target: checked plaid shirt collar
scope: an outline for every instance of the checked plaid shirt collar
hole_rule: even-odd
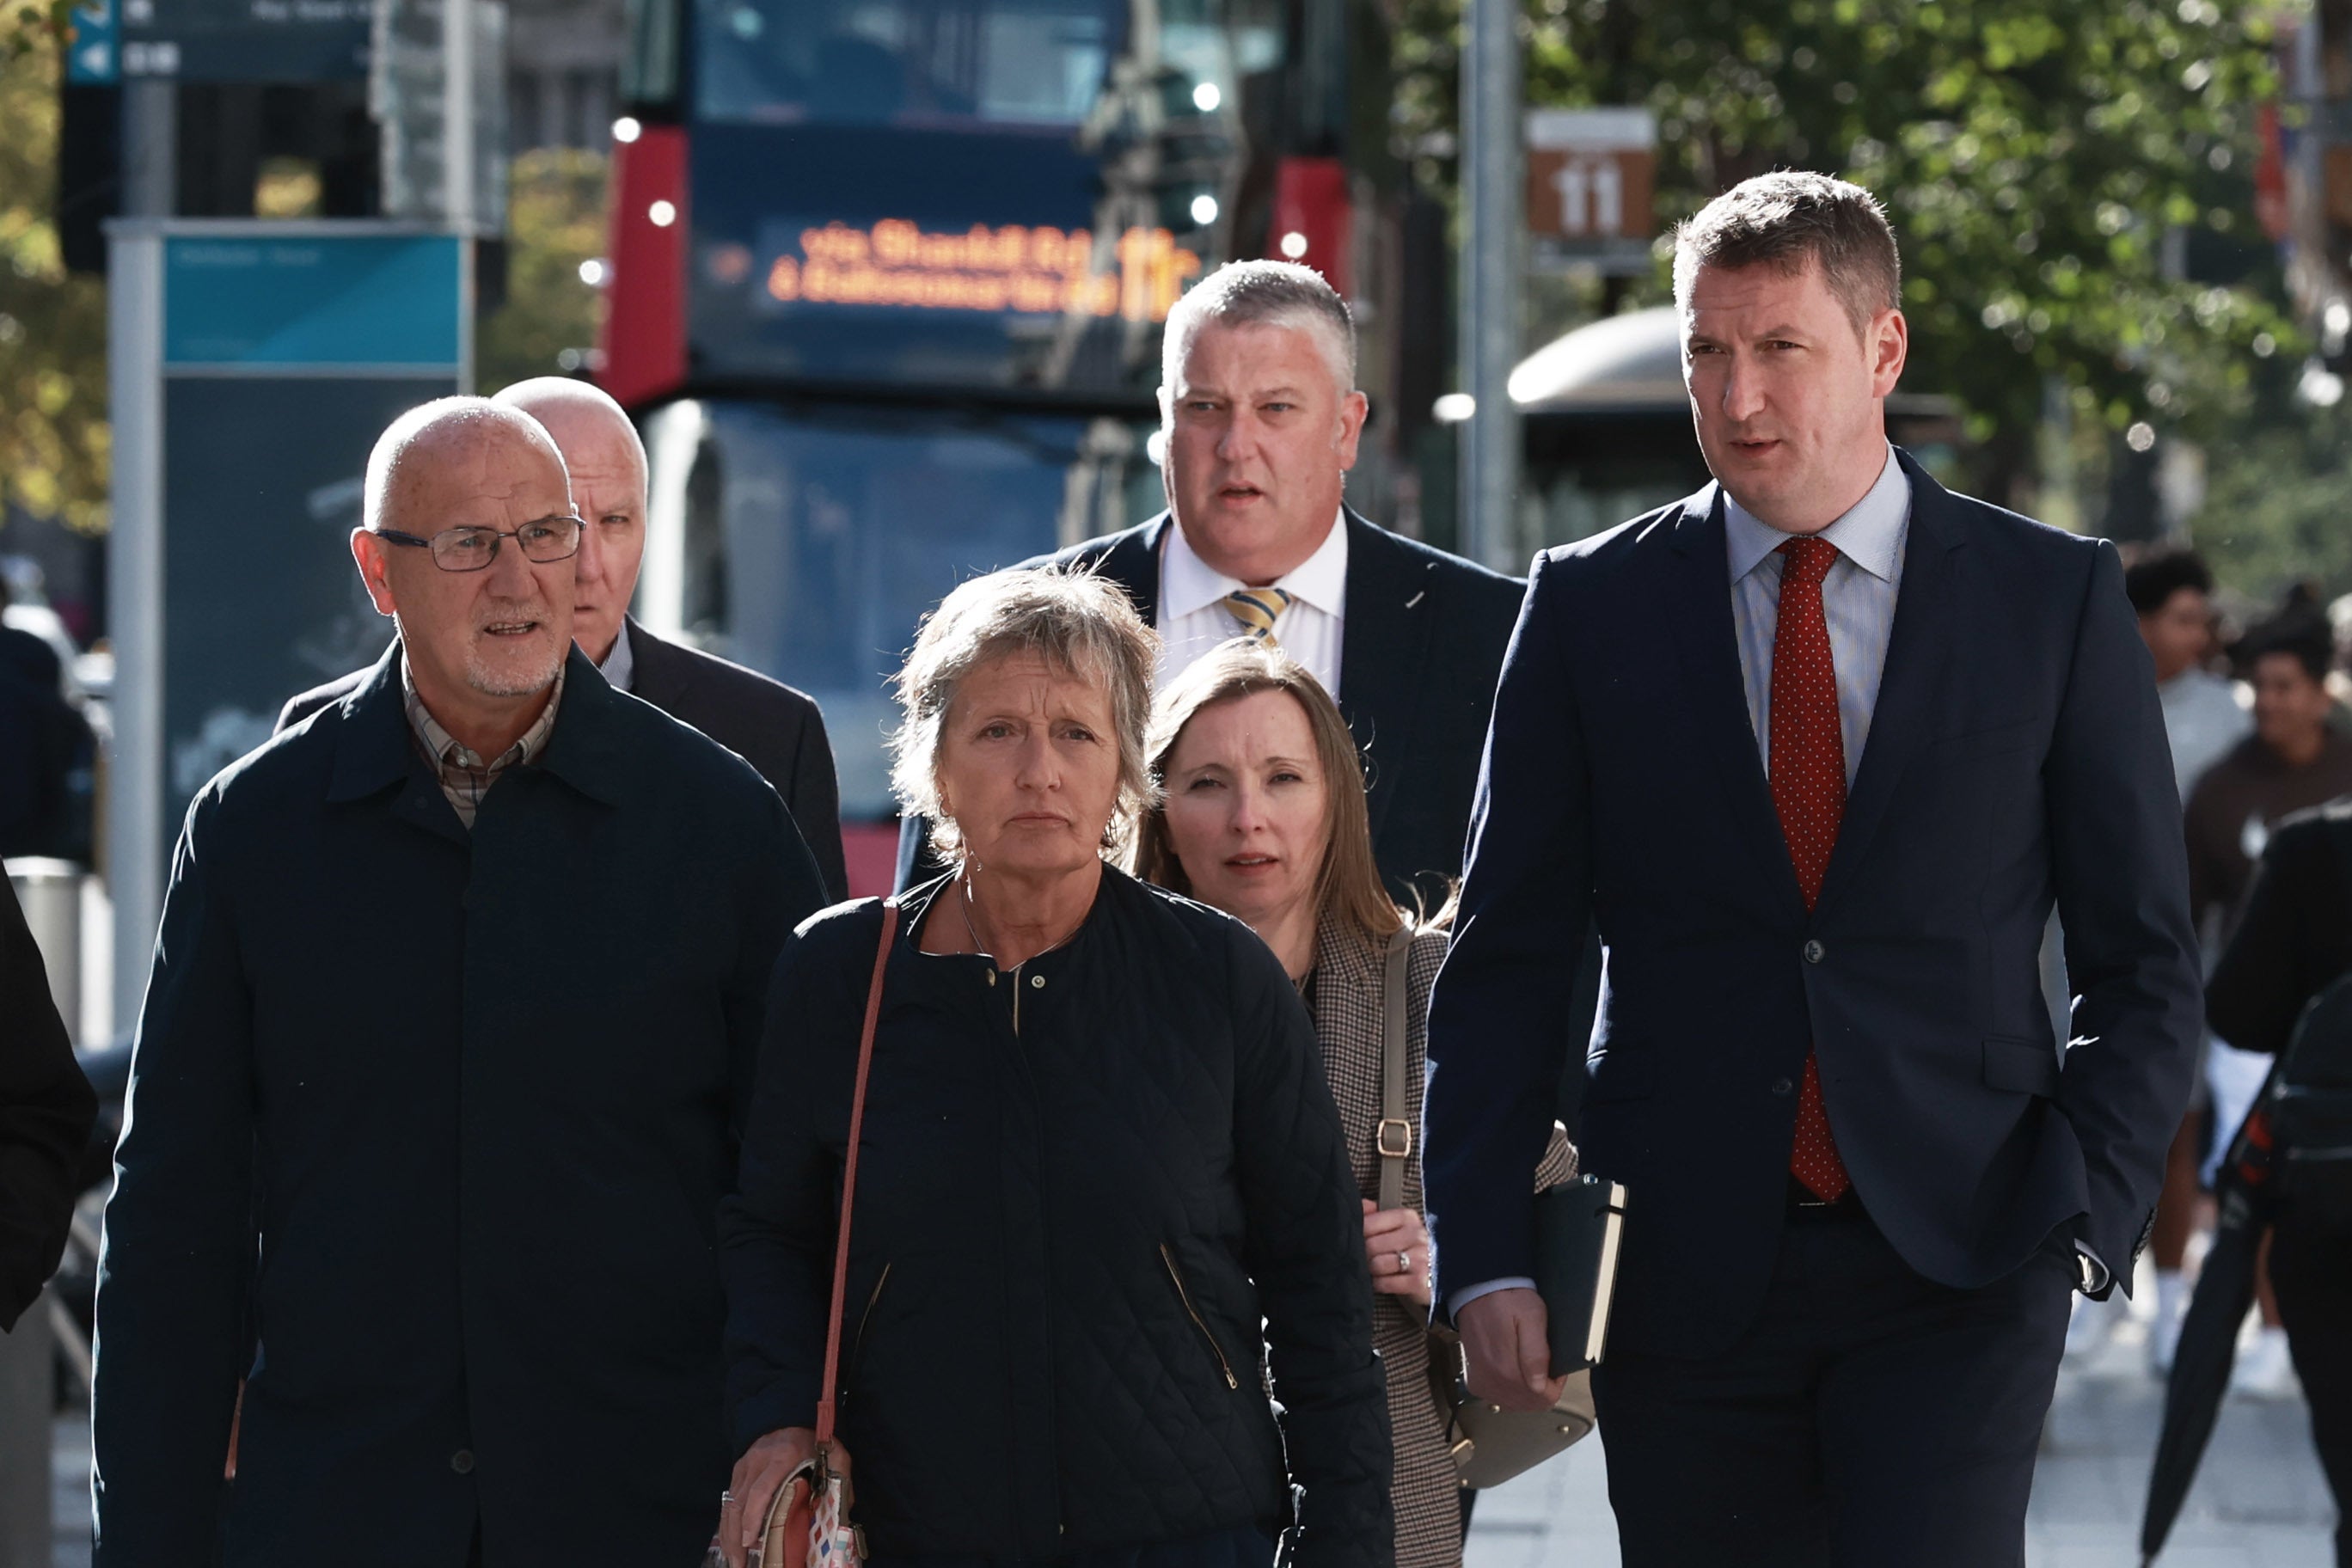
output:
[[[503,773],[514,765],[535,762],[544,750],[554,725],[562,693],[563,669],[560,664],[548,703],[537,721],[510,747],[488,763],[447,731],[431,714],[416,689],[404,655],[400,665],[404,705],[412,733],[428,763],[433,766],[444,794],[464,826],[470,831],[482,798]]]

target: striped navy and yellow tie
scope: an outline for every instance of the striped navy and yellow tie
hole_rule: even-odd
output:
[[[1241,625],[1246,637],[1255,643],[1277,646],[1275,631],[1276,622],[1295,597],[1287,590],[1271,587],[1247,588],[1224,595],[1222,605]]]

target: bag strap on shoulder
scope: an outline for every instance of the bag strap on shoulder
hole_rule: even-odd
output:
[[[1386,1211],[1402,1206],[1405,1166],[1412,1149],[1412,1128],[1409,1117],[1408,970],[1414,929],[1408,921],[1390,938],[1385,955],[1382,1017],[1381,1117],[1376,1131],[1375,1149],[1380,1160],[1377,1206]]]
[[[899,914],[897,898],[883,900],[881,931],[865,1010],[852,1098],[821,1394],[816,1414],[815,1442],[821,1452],[833,1441],[836,1415],[840,1353],[850,1250],[852,1219],[867,1081],[886,973]]]

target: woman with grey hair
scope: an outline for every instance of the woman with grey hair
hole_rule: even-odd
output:
[[[1019,1560],[1091,1568],[1266,1568],[1285,1531],[1303,1568],[1391,1564],[1388,1428],[1359,1212],[1339,1119],[1318,1062],[1313,1027],[1279,962],[1241,922],[1132,879],[1104,862],[1151,792],[1142,753],[1156,640],[1118,588],[1093,576],[1020,570],[966,583],[929,618],[900,676],[895,784],[956,867],[889,910],[878,900],[842,904],[805,923],[778,961],[737,1194],[721,1218],[736,1466],[719,1544],[739,1563],[776,1488],[811,1451],[820,1397],[839,1412],[835,1463],[856,1457],[854,1508],[873,1564],[975,1568]],[[858,1047],[879,948],[881,976],[844,1279],[833,1278]],[[838,1383],[821,1388],[831,1303],[844,1302]]]

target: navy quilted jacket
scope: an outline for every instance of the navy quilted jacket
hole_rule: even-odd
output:
[[[1242,1525],[1296,1530],[1301,1568],[1391,1563],[1390,1443],[1357,1197],[1308,1016],[1274,955],[1239,921],[1106,869],[1094,908],[1068,943],[1003,975],[982,956],[921,954],[913,938],[942,882],[911,894],[889,964],[869,1087],[845,1306],[840,1436],[855,1464],[857,1516],[877,1557],[955,1553],[1040,1558],[1193,1538]],[[720,1220],[737,1446],[813,1419],[822,1368],[840,1179],[859,1025],[881,918],[877,902],[839,905],[805,923],[779,960],[740,1180]],[[1268,1350],[1280,1420],[1265,1392]]]

